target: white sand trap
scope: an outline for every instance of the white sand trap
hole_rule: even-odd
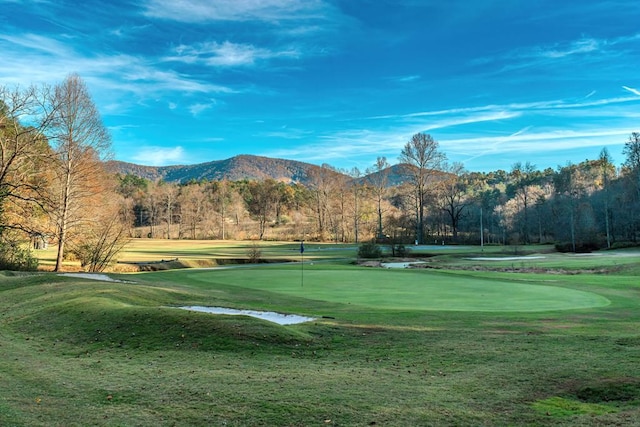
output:
[[[114,279],[110,277],[105,274],[93,273],[60,273],[59,276],[82,278],[94,280],[110,282],[125,283],[133,283],[122,280]]]
[[[384,263],[380,263],[381,267],[386,268],[408,268],[414,265],[425,264],[427,263],[425,262],[419,261],[417,262],[404,262]]]
[[[544,259],[544,256],[517,256],[515,257],[484,257],[466,258],[467,260],[480,261],[524,261],[529,260]]]
[[[191,306],[178,307],[178,308],[188,310],[214,314],[237,315],[243,315],[250,316],[282,325],[286,325],[297,324],[315,320],[314,318],[296,315],[283,314],[274,312],[267,312],[248,310],[242,310],[219,307]]]

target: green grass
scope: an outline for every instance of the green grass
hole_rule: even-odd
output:
[[[132,239],[119,255],[117,269],[123,269],[127,264],[136,263],[150,263],[178,259],[180,264],[189,267],[204,267],[227,263],[248,258],[249,249],[255,243],[261,252],[261,258],[270,262],[285,261],[297,261],[301,259],[300,250],[300,243],[282,242],[257,242],[235,241],[184,240],[148,239]],[[357,245],[305,242],[305,250],[303,258],[307,260],[325,260],[353,258],[357,251]],[[52,270],[56,259],[56,248],[51,246],[45,250],[38,250],[33,254],[39,259],[41,270]],[[64,268],[68,270],[80,270],[80,264],[76,261],[65,261]]]
[[[343,262],[305,264],[302,284],[300,266],[267,266],[205,271],[185,270],[123,275],[135,284],[101,282],[44,274],[34,275],[0,274],[0,426],[169,426],[173,425],[284,426],[340,425],[344,426],[487,425],[633,425],[640,416],[640,286],[634,272],[639,258],[626,263],[626,269],[608,274],[515,273],[484,270],[389,270],[355,267]],[[281,326],[249,317],[212,315],[171,308],[183,305],[204,305],[271,310],[316,316],[318,320],[298,325]],[[464,253],[432,256],[430,263],[468,268]],[[564,269],[584,269],[584,259],[567,258]],[[594,257],[596,266],[610,261]]]
[[[192,286],[205,289],[219,285],[229,285],[316,300],[358,305],[379,309],[414,310],[481,311],[497,312],[510,311],[542,311],[585,308],[609,305],[609,301],[600,295],[579,290],[535,282],[501,279],[448,272],[437,272],[417,269],[398,271],[357,267],[328,267],[323,264],[303,267],[275,267],[234,270],[187,272],[179,274],[178,282],[188,281]]]
[[[581,402],[577,400],[559,397],[552,397],[534,403],[534,408],[539,411],[548,416],[561,417],[568,417],[580,415],[602,415],[617,412],[616,408],[602,404],[588,403]]]
[[[451,253],[441,257],[439,261],[445,265],[454,266],[474,266],[491,269],[553,269],[565,271],[594,270],[603,269],[620,271],[630,267],[637,267],[640,251],[633,249],[606,251],[586,254],[558,253],[550,250],[549,246],[530,246],[528,251],[516,254],[508,252],[505,248],[491,247],[489,251],[466,253]]]

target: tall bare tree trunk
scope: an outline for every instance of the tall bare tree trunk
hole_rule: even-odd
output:
[[[54,270],[59,271],[61,270],[64,256],[64,251],[67,233],[69,206],[69,197],[71,189],[71,162],[68,161],[65,169],[65,183],[63,187],[62,202],[60,208],[60,216],[58,226],[58,239],[56,263]]]

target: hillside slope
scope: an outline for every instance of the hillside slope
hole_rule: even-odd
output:
[[[313,177],[323,171],[349,178],[344,174],[338,171],[299,161],[250,155],[240,155],[227,159],[189,165],[156,166],[147,166],[119,161],[109,161],[109,167],[113,172],[123,175],[131,174],[149,180],[163,180],[167,182],[182,183],[194,180],[221,180],[225,179],[230,181],[274,179],[281,182],[308,185],[312,183]],[[395,186],[407,181],[408,165],[393,165],[383,172],[388,174],[387,181],[387,186]],[[377,173],[358,178],[358,182],[373,182]]]

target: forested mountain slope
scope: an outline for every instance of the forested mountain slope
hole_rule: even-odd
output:
[[[321,167],[298,161],[272,158],[249,155],[240,155],[228,159],[190,165],[160,166],[161,167],[145,166],[117,161],[109,162],[113,171],[124,175],[130,174],[151,180],[161,179],[168,182],[183,182],[205,180],[222,180],[237,181],[245,179],[252,180],[263,180],[269,178],[287,183],[296,182],[303,184],[308,184],[310,177],[314,171],[318,171]]]

